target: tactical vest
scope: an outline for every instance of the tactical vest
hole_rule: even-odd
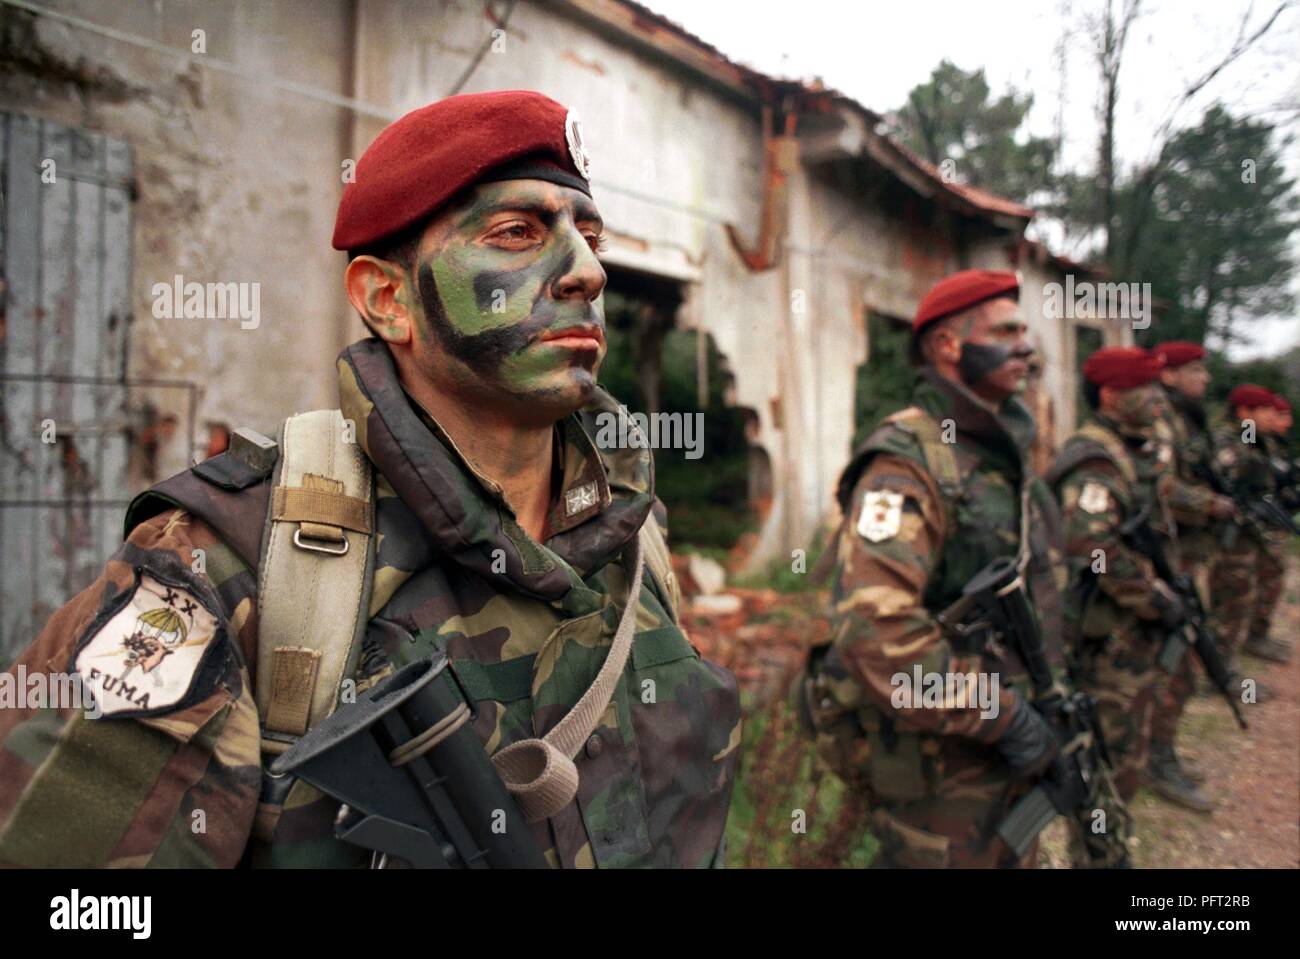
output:
[[[965,584],[994,559],[1015,555],[1019,548],[1021,491],[1005,474],[984,467],[978,455],[957,442],[944,442],[942,424],[920,407],[910,407],[889,416],[858,453],[856,471],[846,471],[845,479],[856,480],[872,456],[883,453],[906,456],[919,462],[938,486],[945,520],[945,537],[924,594],[925,607],[933,613],[941,612],[958,599]],[[1030,561],[1027,570],[1030,593],[1053,667],[1063,662],[1053,638],[1060,635],[1061,615],[1060,592],[1064,584],[1062,559],[1053,544],[1059,542],[1058,510],[1047,487],[1029,474],[1022,481],[1029,484],[1030,523],[1029,532]],[[1002,673],[1005,679],[1022,676],[1025,668],[1012,649],[985,651],[986,668]],[[889,433],[896,431],[907,438],[901,443]],[[853,492],[841,486],[842,502]]]
[[[853,512],[852,494],[873,457],[886,453],[916,462],[932,477],[939,491],[945,534],[922,600],[927,610],[937,616],[959,597],[965,584],[994,559],[1017,555],[1020,545],[1021,490],[1014,480],[984,462],[961,442],[945,442],[941,423],[920,407],[909,407],[888,417],[858,451],[842,475],[837,493],[846,518]],[[911,803],[937,794],[950,762],[962,767],[1000,768],[991,746],[957,737],[943,737],[917,730],[868,699],[851,712],[841,712],[841,697],[831,692],[834,676],[823,672],[821,654],[815,652],[803,690],[822,763],[878,804]],[[1029,475],[1030,558],[1026,574],[1048,661],[1054,670],[1063,669],[1060,591],[1064,584],[1064,568],[1055,549],[1057,522],[1056,505],[1041,482]],[[1001,684],[1015,686],[1025,682],[1026,668],[1011,648],[988,646],[980,652],[980,672],[997,673]],[[849,528],[842,535],[857,535]]]
[[[262,729],[263,768],[339,704],[395,669],[442,649],[475,710],[474,726],[491,754],[533,735],[537,714],[565,710],[565,703],[538,702],[536,654],[481,662],[466,642],[501,621],[534,635],[562,635],[561,659],[546,666],[578,674],[571,682],[589,685],[601,662],[601,645],[616,631],[622,611],[598,590],[572,590],[561,604],[493,591],[441,564],[419,527],[357,446],[307,441],[310,432],[338,434],[339,411],[322,411],[286,420],[275,442],[248,430],[235,431],[229,450],[141,494],[128,509],[127,529],[168,508],[180,507],[203,519],[253,570],[258,580],[258,649],[252,675]],[[738,707],[715,667],[702,661],[675,622],[680,597],[663,534],[652,516],[640,533],[645,575],[630,658],[599,728],[578,757],[583,781],[577,801],[550,821],[557,847],[579,845],[596,865],[672,864],[707,865],[712,853],[674,835],[672,844],[650,834],[649,803],[678,814],[718,785],[708,777],[738,727]],[[331,837],[337,803],[293,776],[276,779],[267,770],[247,862],[253,865],[364,865],[366,854]],[[673,726],[671,703],[656,713],[643,707],[687,687],[718,714]],[[409,611],[432,601],[446,605],[443,621],[414,632]],[[374,543],[382,536],[388,553],[403,556],[402,570],[376,569]],[[613,578],[625,592],[629,574],[615,561],[594,575]],[[647,769],[668,762],[683,780]],[[291,464],[281,454],[286,442],[300,453]],[[544,849],[553,846],[550,836],[539,836]]]
[[[1044,479],[1058,494],[1060,485],[1067,476],[1086,463],[1102,459],[1122,477],[1122,486],[1116,492],[1125,519],[1129,519],[1148,501],[1156,508],[1159,504],[1155,494],[1155,476],[1149,472],[1142,472],[1122,438],[1095,420],[1089,419],[1067,441]],[[1075,556],[1069,559],[1070,581],[1066,596],[1067,644],[1073,651],[1081,644],[1111,635],[1122,623],[1132,619],[1133,615],[1122,609],[1097,588],[1091,557]],[[1167,515],[1162,519],[1168,530],[1173,524]],[[1158,526],[1163,522],[1158,515],[1151,520]]]
[[[1253,442],[1244,442],[1242,426],[1234,423],[1218,426],[1212,435],[1214,465],[1230,486],[1234,495],[1249,499],[1276,494],[1276,480],[1271,462],[1267,435],[1257,432]],[[1269,527],[1254,516],[1242,516],[1236,520],[1241,529],[1257,543],[1268,541]]]

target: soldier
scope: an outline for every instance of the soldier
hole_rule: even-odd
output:
[[[994,867],[1033,866],[1034,845],[1017,856],[998,828],[1058,755],[1057,735],[1034,706],[1021,649],[1041,639],[1040,656],[1059,668],[1061,554],[1053,545],[1058,515],[1049,493],[1028,467],[1027,452],[1035,432],[1032,418],[1015,396],[1024,386],[1030,352],[1018,304],[1019,282],[1013,273],[967,270],[942,279],[921,301],[913,325],[913,354],[920,365],[911,406],[890,415],[855,454],[839,481],[838,494],[844,518],[838,537],[830,644],[813,651],[802,687],[806,718],[815,728],[819,756],[867,805],[880,844],[876,864],[897,867]],[[1028,563],[1016,594],[1036,607],[1041,637],[966,632],[954,612],[966,585],[993,561]],[[977,679],[985,694],[972,696],[971,679]],[[927,692],[946,682],[944,695],[922,695]]]
[[[649,449],[597,447],[597,424],[619,407],[595,382],[605,351],[600,215],[590,195],[587,160],[576,115],[540,93],[517,91],[457,96],[409,113],[383,131],[362,157],[340,203],[333,246],[347,252],[346,293],[373,335],[344,349],[338,362],[341,410],[290,418],[277,445],[244,431],[230,450],[141,494],[127,512],[127,538],[96,582],[60,609],[15,665],[29,673],[74,671],[93,691],[101,719],[71,708],[0,710],[0,862],[33,866],[357,865],[365,852],[333,838],[338,802],[292,775],[268,773],[266,767],[340,703],[401,667],[445,653],[472,708],[454,716],[477,734],[518,802],[546,861],[555,866],[719,866],[739,735],[738,693],[732,675],[700,659],[675,621],[678,598],[660,525]],[[166,634],[169,655],[129,661],[136,629],[183,626]],[[517,746],[543,758],[545,770],[499,760]],[[125,673],[128,661],[140,663],[161,685]]]
[[[1215,467],[1246,507],[1237,520],[1238,530],[1232,547],[1224,551],[1212,571],[1211,591],[1216,627],[1229,656],[1242,649],[1274,659],[1285,652],[1269,642],[1268,629],[1282,586],[1283,567],[1281,557],[1284,535],[1265,520],[1249,511],[1250,505],[1276,493],[1276,483],[1270,459],[1269,439],[1278,415],[1275,394],[1259,385],[1241,384],[1229,391],[1226,422],[1213,433]],[[1263,700],[1269,690],[1257,681],[1255,687],[1256,700]]]
[[[1151,350],[1165,362],[1159,375],[1167,410],[1161,422],[1169,428],[1172,465],[1162,489],[1175,524],[1182,570],[1195,584],[1206,609],[1209,605],[1209,560],[1220,548],[1217,521],[1229,520],[1235,512],[1231,498],[1218,494],[1204,478],[1212,468],[1207,420],[1202,401],[1211,378],[1204,361],[1206,350],[1198,344],[1173,340]],[[1155,687],[1150,757],[1143,781],[1164,798],[1200,812],[1210,812],[1215,804],[1203,790],[1204,776],[1179,756],[1174,745],[1178,724],[1196,684],[1194,657],[1185,654],[1178,669],[1171,674],[1159,670]]]
[[[1288,513],[1300,512],[1300,458],[1294,456],[1290,443],[1290,435],[1293,425],[1293,417],[1291,403],[1284,397],[1275,393],[1278,414],[1276,423],[1275,444],[1277,455],[1275,459],[1275,476],[1277,480],[1279,502]]]
[[[1286,555],[1290,533],[1276,526],[1262,529],[1263,537],[1259,561],[1259,582],[1277,585],[1277,591],[1271,596],[1264,595],[1263,586],[1259,589],[1244,650],[1254,656],[1277,662],[1287,662],[1293,649],[1290,644],[1269,635],[1269,627],[1285,575]],[[1292,423],[1290,403],[1275,392],[1272,397],[1275,410],[1269,419],[1267,431],[1261,434],[1263,448],[1268,456],[1273,475],[1274,496],[1281,509],[1290,515],[1300,508],[1295,461],[1290,456],[1287,444]]]
[[[1293,425],[1293,416],[1291,403],[1284,397],[1275,393],[1276,406],[1278,414],[1275,426],[1276,450],[1278,457],[1275,461],[1275,475],[1277,479],[1279,501],[1284,509],[1289,513],[1300,511],[1300,458],[1294,456],[1290,441],[1290,435]]]
[[[1157,676],[1156,658],[1165,635],[1184,621],[1185,610],[1177,594],[1155,574],[1151,561],[1129,545],[1124,527],[1146,510],[1158,530],[1168,538],[1173,526],[1153,488],[1163,471],[1156,464],[1163,448],[1153,440],[1162,400],[1157,382],[1163,361],[1139,348],[1108,347],[1094,353],[1084,364],[1085,396],[1092,413],[1065,443],[1047,477],[1058,493],[1064,517],[1071,579],[1066,604],[1071,650],[1080,687],[1095,697],[1106,741],[1116,769],[1115,782],[1125,802],[1134,796],[1147,761]]]

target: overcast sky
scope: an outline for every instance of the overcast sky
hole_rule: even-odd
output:
[[[817,78],[879,112],[891,110],[946,57],[968,71],[983,66],[995,95],[1010,85],[1036,95],[1028,127],[1038,135],[1053,135],[1060,125],[1064,135],[1063,165],[1072,169],[1091,169],[1096,155],[1098,86],[1091,44],[1080,28],[1084,17],[1101,9],[1104,0],[855,0],[642,0],[646,5],[692,31],[734,59],[772,75]],[[1231,48],[1246,15],[1253,33],[1280,4],[1279,0],[1144,0],[1140,17],[1133,27],[1121,73],[1116,149],[1126,168],[1154,156],[1154,132],[1171,114],[1171,107],[1191,81],[1201,76]],[[1293,134],[1300,130],[1300,9],[1287,9],[1264,38],[1173,117],[1178,126],[1194,124],[1208,104],[1218,99],[1235,112],[1266,115]],[[1300,318],[1289,316],[1252,324],[1252,344],[1232,351],[1236,358],[1279,353],[1300,342]],[[1299,136],[1284,152],[1291,177],[1300,176]],[[1300,276],[1291,281],[1300,298]],[[1300,261],[1300,238],[1292,244]]]

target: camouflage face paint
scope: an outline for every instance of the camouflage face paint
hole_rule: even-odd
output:
[[[589,200],[576,191],[539,181],[523,180],[480,185],[469,203],[455,211],[452,227],[435,250],[424,251],[416,268],[417,287],[427,326],[437,346],[461,368],[447,372],[463,383],[520,398],[545,399],[577,407],[590,395],[605,350],[603,306],[599,296],[605,276],[581,228],[592,234],[599,233],[599,219]],[[554,339],[556,333],[567,329],[579,335]]]
[[[1140,387],[1119,391],[1115,401],[1116,418],[1121,424],[1140,430],[1146,430],[1154,425],[1161,412],[1162,398],[1152,383]]]
[[[1001,344],[985,344],[966,341],[962,345],[959,363],[959,370],[966,385],[973,386],[983,381],[1009,361],[1013,359],[1025,361],[1027,370],[1027,362],[1033,351],[1026,345],[1009,346]]]
[[[1029,360],[1034,354],[1025,339],[1026,327],[1020,317],[1018,304],[1010,298],[1002,297],[981,304],[970,312],[963,334],[957,372],[966,385],[985,399],[999,402],[1023,390],[1026,386]]]

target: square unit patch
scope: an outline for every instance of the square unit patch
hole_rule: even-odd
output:
[[[867,491],[864,495],[864,500],[857,528],[858,533],[870,542],[880,542],[894,537],[900,532],[904,494],[885,491]]]
[[[566,516],[571,517],[596,505],[599,501],[599,494],[597,484],[593,481],[567,491],[565,497]]]
[[[1084,486],[1079,496],[1078,505],[1084,511],[1091,514],[1103,513],[1109,508],[1110,496],[1108,489],[1102,483],[1087,481]]]

